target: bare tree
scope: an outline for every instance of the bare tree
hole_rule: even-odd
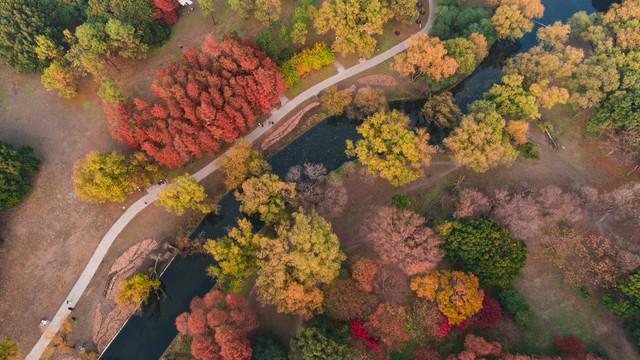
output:
[[[425,225],[426,219],[411,210],[392,207],[383,207],[377,210],[370,222],[367,238],[380,258],[384,261],[391,262],[397,265],[408,275],[412,275],[434,269],[444,256],[443,250],[439,248],[440,239],[432,230]]]
[[[477,190],[467,189],[463,189],[460,193],[458,201],[456,204],[456,210],[453,215],[455,218],[472,217],[479,217],[488,215],[490,213],[492,206],[490,199],[482,193]]]

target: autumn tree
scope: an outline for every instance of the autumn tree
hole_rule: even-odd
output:
[[[352,271],[352,277],[356,282],[356,286],[361,290],[366,292],[370,292],[373,290],[373,286],[372,282],[378,270],[378,266],[370,259],[362,258],[357,261],[353,266]]]
[[[559,337],[554,340],[554,344],[558,350],[562,351],[562,354],[568,357],[581,358],[585,356],[585,352],[586,348],[584,343],[578,338],[574,336],[566,336],[564,337]]]
[[[286,217],[286,204],[294,200],[296,195],[295,184],[280,181],[277,175],[271,174],[265,174],[260,177],[254,177],[247,180],[243,183],[239,189],[234,192],[235,197],[241,204],[239,210],[250,215],[256,213],[260,213],[260,219],[269,225],[274,224],[278,221]]]
[[[165,24],[169,25],[173,24],[177,21],[179,13],[179,9],[180,5],[178,0],[152,0],[153,5],[156,13],[156,18],[160,20]]]
[[[453,101],[453,97],[451,92],[444,92],[440,94],[430,96],[425,103],[421,113],[427,123],[431,125],[439,127],[443,129],[451,129],[456,127],[462,117],[462,113],[458,107]]]
[[[355,96],[351,107],[347,111],[347,115],[349,118],[363,120],[376,113],[388,111],[388,104],[383,90],[379,89],[374,89],[368,86],[359,89]]]
[[[524,77],[520,75],[507,75],[502,78],[502,84],[494,84],[489,91],[485,93],[485,98],[491,99],[496,105],[498,112],[504,116],[510,116],[519,120],[537,120],[541,116],[538,110],[538,105],[536,97],[532,94],[524,89],[522,85]]]
[[[448,360],[454,360],[477,359],[489,357],[502,359],[502,349],[501,345],[497,342],[490,342],[481,337],[469,334],[465,336],[464,346],[464,350],[456,356],[451,356]],[[517,359],[521,359],[520,355]],[[508,358],[503,358],[507,360]]]
[[[416,8],[416,3],[412,0],[387,0],[386,3],[390,12],[395,19],[401,21],[405,24],[411,24],[415,22],[418,18],[419,14]]]
[[[459,219],[467,217],[473,217],[477,218],[488,215],[492,208],[491,200],[485,195],[477,190],[465,188],[459,193],[458,200],[456,203],[456,209],[453,215],[455,218]]]
[[[452,159],[456,164],[463,165],[477,172],[484,172],[498,165],[509,165],[517,158],[517,153],[509,143],[508,136],[504,133],[505,121],[497,111],[494,103],[486,101],[476,101],[469,106],[470,113],[464,116],[459,126],[444,141],[445,146],[451,154]]]
[[[104,153],[93,151],[74,164],[73,179],[75,192],[81,200],[100,203],[111,201],[123,202],[126,197],[137,189],[149,186],[163,175],[157,165],[152,162],[150,158],[143,153],[137,152],[128,159],[118,153],[109,151]]]
[[[407,50],[395,56],[395,63],[394,68],[403,75],[409,77],[414,81],[420,76],[426,76],[436,82],[443,78],[446,78],[455,74],[458,68],[458,63],[453,57],[449,56],[444,42],[435,37],[430,37],[426,34],[422,33],[418,33],[410,38]]]
[[[459,220],[448,222],[442,226],[441,233],[443,238],[442,247],[445,252],[445,260],[460,267],[465,271],[473,272],[483,284],[505,287],[514,281],[519,275],[519,271],[526,264],[527,248],[526,243],[513,239],[508,231],[502,228],[489,218],[476,219],[472,218],[464,218]]]
[[[167,212],[174,211],[179,217],[183,214],[185,209],[189,208],[200,212],[204,214],[217,211],[217,206],[208,199],[203,187],[197,183],[196,179],[186,173],[175,178],[171,184],[161,189],[158,193],[158,200],[156,205],[164,207]]]
[[[147,303],[148,299],[152,292],[157,292],[161,284],[160,280],[156,278],[151,280],[146,274],[137,274],[130,279],[119,282],[118,289],[114,299],[117,305],[125,309],[128,308],[133,308],[138,311],[143,305]]]
[[[480,64],[489,54],[489,43],[485,35],[481,33],[475,32],[470,34],[468,38],[474,45],[474,53],[475,59],[477,64]]]
[[[0,141],[0,164],[3,164],[0,168],[0,195],[0,211],[16,206],[27,194],[31,186],[28,180],[28,175],[33,175],[37,173],[40,160],[36,158],[31,147],[25,145],[15,150],[12,145]]]
[[[344,90],[340,91],[338,90],[337,85],[332,85],[323,90],[320,97],[320,100],[322,108],[329,116],[337,116],[342,114],[346,108],[346,107],[350,105],[352,101],[352,94]]]
[[[56,89],[59,90],[58,95],[68,99],[74,98],[77,94],[77,80],[73,70],[67,60],[56,60],[51,63],[51,65],[45,69],[43,74],[41,77],[41,81],[45,88],[49,91]]]
[[[384,23],[393,16],[383,0],[329,0],[322,3],[315,19],[314,26],[319,35],[323,35],[332,29],[337,37],[332,46],[332,50],[346,54],[354,52],[366,57],[371,57],[376,47],[376,41],[371,34],[382,34]]]
[[[324,42],[320,42],[315,44],[312,48],[303,49],[292,56],[278,67],[279,71],[283,74],[285,81],[285,85],[288,87],[295,85],[299,80],[313,70],[318,70],[330,64],[334,61],[335,57],[334,53],[326,46]],[[306,6],[304,5],[296,9],[296,13],[301,8]],[[303,24],[306,30],[306,23],[299,22],[298,24]],[[307,6],[313,8],[313,6],[309,4]]]
[[[260,243],[270,241],[259,234],[253,234],[252,230],[252,226],[249,220],[244,218],[237,221],[238,226],[230,229],[227,236],[214,240],[207,240],[204,250],[216,260],[216,264],[209,266],[208,273],[218,281],[223,281],[230,277],[238,280],[243,281],[253,274],[257,269],[257,263],[259,247]]]
[[[518,146],[525,144],[527,140],[526,134],[529,128],[529,123],[525,121],[509,120],[505,128],[505,132],[514,143]]]
[[[365,324],[365,328],[391,350],[397,351],[402,349],[410,339],[408,334],[405,330],[407,313],[404,307],[391,303],[381,303]]]
[[[376,296],[372,293],[364,291],[359,287],[357,282],[352,279],[335,279],[324,288],[323,311],[328,317],[341,321],[346,321],[354,319],[364,319],[374,312],[378,301]]]
[[[297,201],[297,205],[301,206],[308,214],[314,211],[326,218],[337,216],[343,211],[347,201],[347,193],[342,181],[331,181],[325,178],[326,172],[326,168],[323,164],[305,163],[302,165],[297,165],[290,168],[286,176],[286,180],[296,184]]]
[[[331,282],[338,274],[341,262],[345,259],[345,255],[340,251],[338,238],[333,232],[331,225],[314,212],[309,217],[302,212],[294,212],[292,216],[292,224],[283,223],[276,228],[277,238],[261,242],[258,265],[262,270],[259,274],[256,282],[259,298],[263,301],[277,306],[279,312],[305,315],[308,319],[315,313],[322,312],[323,293],[315,286]]]
[[[234,189],[241,185],[248,177],[257,177],[270,170],[271,167],[258,150],[254,148],[252,143],[244,139],[239,139],[231,148],[224,153],[221,159],[221,168],[225,175],[225,184],[228,190]]]
[[[573,229],[567,227],[558,229],[550,236],[543,240],[542,244],[546,250],[546,256],[556,265],[563,275],[565,282],[571,286],[588,288],[607,287],[614,285],[619,275],[617,266],[618,248],[614,242],[609,239],[594,235],[577,235]]]
[[[255,15],[258,20],[266,26],[268,26],[274,22],[279,18],[281,10],[281,0],[228,0],[230,7],[242,17],[247,18],[251,15]]]
[[[470,75],[476,68],[478,64],[476,60],[476,51],[477,53],[476,45],[468,39],[464,38],[456,38],[445,41],[444,46],[447,51],[447,55],[454,59],[458,65],[456,73],[462,76]]]
[[[533,19],[542,17],[544,12],[544,7],[539,0],[493,0],[499,4],[491,20],[498,39],[516,40],[522,37],[525,33],[530,32],[533,28]]]
[[[245,303],[245,299],[240,295],[231,293],[226,294],[214,289],[201,298],[196,296],[190,303],[190,312],[183,313],[176,318],[176,327],[181,334],[189,335],[193,337],[191,348],[191,355],[200,360],[247,360],[251,359],[252,353],[249,337],[258,327],[257,315]]]
[[[481,328],[497,328],[502,315],[502,311],[500,305],[496,299],[489,295],[485,294],[482,304],[482,308],[476,317],[476,324]]]
[[[179,62],[172,62],[158,71],[153,85],[154,95],[161,101],[155,104],[139,99],[134,100],[135,110],[124,104],[104,107],[113,136],[130,147],[141,148],[160,163],[172,167],[180,166],[193,159],[219,150],[223,143],[232,143],[244,131],[254,125],[259,115],[268,112],[279,100],[279,96],[284,90],[284,82],[274,63],[255,47],[253,42],[243,40],[227,32],[220,43],[213,35],[206,35],[201,51],[191,46],[183,52]]]
[[[122,87],[118,84],[110,80],[108,80],[103,83],[98,91],[98,96],[109,103],[114,105],[125,102],[127,100],[127,96],[123,92]]]
[[[215,12],[215,0],[200,0],[198,3],[200,7],[200,13],[204,16],[206,16],[210,14],[212,19],[212,24],[215,25],[214,10]]]
[[[468,274],[458,271],[443,270],[439,271],[432,270],[427,272],[424,276],[418,276],[413,279],[411,283],[411,289],[416,291],[417,296],[437,303],[440,310],[447,318],[449,323],[452,325],[458,324],[469,317],[475,315],[482,307],[482,303],[484,296],[483,290],[479,289],[479,282],[477,277],[472,274]]]
[[[291,360],[314,360],[318,359],[329,360],[338,360],[349,359],[354,354],[354,350],[349,348],[346,338],[338,334],[326,323],[321,323],[314,326],[309,326],[302,328],[299,334],[292,339],[289,354]]]
[[[442,260],[444,253],[439,247],[440,239],[432,230],[425,225],[426,219],[411,210],[392,207],[381,207],[369,222],[371,224],[368,230],[367,239],[372,245],[378,255],[383,261],[395,263],[408,275],[412,275],[433,269]]]
[[[0,344],[0,358],[4,360],[19,360],[20,358],[18,354],[18,349],[16,343],[10,340],[7,336]]]
[[[409,129],[409,117],[396,110],[387,113],[381,112],[369,117],[356,130],[365,138],[360,140],[354,145],[352,141],[347,140],[347,148],[346,152],[348,156],[357,156],[359,160],[371,174],[378,175],[386,179],[394,186],[402,186],[415,180],[423,174],[421,167],[429,163],[431,157],[432,147],[428,145],[429,134],[423,129],[418,129],[414,132]]]

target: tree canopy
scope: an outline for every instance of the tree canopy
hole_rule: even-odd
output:
[[[320,359],[327,360],[341,360],[350,358],[355,353],[349,347],[346,340],[335,332],[327,323],[323,323],[313,326],[309,326],[302,328],[299,334],[291,340],[290,358],[293,360],[316,360]]]
[[[423,129],[418,129],[414,132],[409,129],[409,117],[396,110],[389,112],[380,112],[369,117],[356,129],[365,138],[360,140],[354,145],[352,141],[347,140],[347,156],[357,156],[360,162],[365,165],[370,173],[381,176],[389,181],[393,186],[402,186],[422,176],[422,166],[429,163],[432,150],[428,144],[429,134]]]
[[[146,187],[163,177],[160,169],[146,154],[139,152],[135,153],[128,159],[115,152],[110,152],[101,153],[94,151],[89,153],[82,159],[75,163],[73,173],[74,189],[80,200],[101,203],[109,201],[123,202],[126,197],[137,189]]]
[[[455,0],[441,0],[437,2],[435,19],[430,34],[443,40],[447,40],[459,37],[468,38],[471,34],[476,33],[484,35],[490,47],[495,41],[495,36],[490,17],[491,13],[489,9],[480,6],[462,7],[465,1]]]
[[[234,189],[241,185],[248,177],[258,177],[264,173],[269,171],[271,167],[258,150],[254,148],[252,143],[244,139],[239,139],[230,149],[225,152],[221,159],[221,168],[225,175],[225,185],[228,190]]]
[[[315,212],[310,215],[306,215],[302,212],[294,212],[292,216],[292,224],[282,224],[276,228],[277,238],[261,242],[259,259],[258,263],[261,269],[256,282],[259,298],[263,301],[277,306],[279,312],[304,315],[309,319],[313,314],[322,312],[323,293],[315,286],[331,282],[337,276],[342,262],[346,257],[339,249],[339,241],[330,224]]]
[[[127,308],[132,307],[138,310],[147,302],[152,291],[154,292],[158,290],[161,284],[160,279],[150,279],[146,274],[137,274],[129,279],[120,282],[114,301],[122,308]]]
[[[447,222],[441,229],[443,240],[441,245],[445,252],[445,260],[467,271],[474,273],[480,280],[483,285],[494,285],[507,288],[519,275],[519,271],[526,264],[527,252],[527,245],[522,241],[513,239],[509,232],[490,219],[486,218],[477,219],[473,218],[465,218]]]
[[[406,76],[410,76],[414,80],[423,75],[433,79],[436,82],[443,78],[449,77],[456,73],[458,67],[458,63],[453,57],[449,56],[444,42],[436,37],[432,37],[423,33],[419,33],[414,35],[410,38],[407,50],[395,56],[395,70]]]
[[[494,3],[499,3],[491,20],[493,26],[496,34],[497,39],[517,40],[533,29],[533,19],[542,17],[544,13],[544,7],[539,0],[493,0]]]
[[[413,279],[411,283],[412,290],[416,291],[418,297],[422,297],[437,303],[440,310],[447,318],[451,325],[455,325],[472,316],[480,311],[484,297],[484,291],[479,288],[479,282],[477,277],[473,275],[458,271],[442,270],[438,271],[432,270],[427,272],[424,276],[418,276]]]
[[[239,281],[243,281],[255,273],[258,267],[257,262],[260,243],[270,241],[260,234],[253,234],[252,226],[249,220],[244,218],[237,221],[238,226],[230,229],[227,236],[214,240],[207,240],[204,250],[216,260],[216,264],[210,266],[208,269],[209,274],[217,279],[217,281],[223,281],[230,277]]]
[[[260,213],[260,219],[269,225],[274,224],[278,221],[286,217],[286,203],[294,200],[296,195],[296,187],[294,183],[281,182],[277,175],[271,174],[265,174],[259,177],[254,177],[245,181],[239,189],[234,192],[235,197],[241,202],[240,211],[250,214]]]
[[[484,172],[498,165],[509,165],[517,158],[517,153],[509,142],[508,136],[504,133],[505,127],[505,121],[497,111],[494,103],[486,101],[477,101],[468,106],[471,112],[463,117],[460,126],[453,131],[444,141],[444,146],[451,152],[451,157],[455,163],[465,166],[477,172]]]
[[[371,57],[376,47],[376,40],[370,35],[383,33],[383,24],[393,16],[384,0],[327,0],[322,3],[315,20],[314,26],[319,34],[324,34],[331,30],[335,31],[336,39],[332,46],[333,50],[344,54],[355,52],[366,57]]]
[[[50,45],[48,49],[60,49],[64,46],[63,39],[63,30],[73,26],[74,22],[83,20],[79,5],[75,5],[72,1],[50,0],[5,0],[0,3],[0,56],[3,60],[3,64],[23,72],[39,72],[49,65],[51,59],[45,56],[39,56],[39,43]]]
[[[185,209],[189,208],[200,212],[204,214],[217,211],[217,207],[208,199],[203,187],[197,183],[196,179],[186,173],[175,178],[172,183],[159,191],[157,205],[164,207],[166,211],[173,211],[179,216],[183,214]]]
[[[27,146],[23,146],[15,150],[12,145],[4,142],[0,142],[0,164],[3,164],[0,168],[0,211],[16,206],[27,194],[31,186],[28,181],[28,174],[37,174],[40,161],[33,154],[33,149]]]
[[[275,64],[250,41],[245,41],[226,32],[221,43],[212,35],[206,35],[201,51],[192,46],[182,53],[180,62],[170,62],[167,67],[158,70],[153,86],[154,94],[161,102],[153,104],[141,99],[134,99],[136,111],[123,103],[113,107],[106,105],[105,109],[113,136],[123,143],[133,147],[142,149],[162,164],[172,167],[180,166],[191,160],[202,156],[205,152],[210,153],[218,151],[223,143],[231,143],[243,132],[254,125],[259,115],[268,112],[279,100],[279,95],[284,92],[284,81]]]

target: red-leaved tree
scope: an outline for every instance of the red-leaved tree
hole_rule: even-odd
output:
[[[555,339],[554,344],[565,356],[580,359],[585,357],[585,352],[586,348],[584,343],[578,338],[574,336],[567,337],[560,337]]]
[[[365,328],[391,350],[397,351],[403,348],[407,341],[409,341],[409,336],[405,330],[406,324],[406,309],[402,306],[391,303],[384,303],[379,305],[376,311],[370,316],[369,321],[365,324]]]
[[[498,301],[489,295],[485,293],[482,305],[482,309],[480,311],[476,316],[476,323],[479,327],[484,328],[496,328],[501,318],[502,311]]]
[[[193,342],[191,348],[191,353],[197,360],[239,360],[250,359],[252,354],[248,338],[258,327],[257,315],[244,305],[244,298],[236,294],[224,294],[217,290],[213,290],[202,298],[196,297],[191,301],[190,306],[191,313],[186,312],[176,317],[176,327],[180,333],[193,336]]]
[[[154,0],[152,1],[156,14],[156,19],[160,20],[168,25],[173,24],[177,21],[179,12],[179,4],[178,0]]]
[[[113,108],[107,103],[103,103],[112,135],[122,143],[135,148],[141,148],[160,163],[172,167],[181,166],[204,153],[216,153],[224,142],[231,143],[243,132],[254,125],[258,116],[271,110],[285,89],[284,81],[275,64],[250,40],[244,40],[227,32],[220,43],[213,35],[207,35],[202,45],[202,51],[192,46],[185,50],[179,62],[170,62],[167,67],[159,69],[152,87],[158,103],[150,103],[141,99],[134,99],[135,108],[122,103]]]

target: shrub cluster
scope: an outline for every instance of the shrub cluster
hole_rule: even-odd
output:
[[[304,76],[312,70],[320,69],[332,63],[335,57],[333,52],[323,43],[316,43],[314,47],[310,49],[305,49],[298,53],[282,64],[280,65],[279,70],[284,76],[286,88],[294,85]]]

